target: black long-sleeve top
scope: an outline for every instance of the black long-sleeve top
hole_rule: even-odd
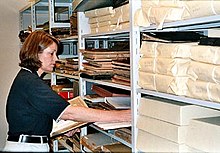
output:
[[[68,102],[61,97],[54,91],[38,76],[36,72],[32,72],[27,69],[21,69],[18,73],[12,85],[8,96],[6,108],[6,116],[9,127],[8,136],[17,136],[21,134],[36,135],[40,135],[49,136],[52,129],[53,119],[56,120],[64,110],[69,104]]]

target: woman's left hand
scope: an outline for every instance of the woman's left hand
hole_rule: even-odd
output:
[[[80,129],[78,128],[73,130],[72,130],[64,134],[64,135],[68,137],[72,137],[76,132],[80,132]]]

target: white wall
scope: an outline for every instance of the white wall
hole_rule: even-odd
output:
[[[8,128],[5,115],[5,109],[6,101],[10,86],[19,68],[18,64],[19,62],[18,53],[19,55],[19,40],[18,36],[19,32],[19,10],[28,4],[28,0],[0,0],[0,73],[1,77],[0,82],[0,109],[1,107],[0,116],[0,151],[3,148],[6,140],[7,132],[7,128]]]

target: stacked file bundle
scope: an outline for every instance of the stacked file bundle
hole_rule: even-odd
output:
[[[73,75],[77,75],[79,74],[78,67],[78,58],[67,58],[65,59],[61,59],[57,61],[56,60],[55,72],[66,74]]]
[[[188,90],[187,95],[189,97],[197,98],[199,99],[220,102],[219,89],[220,91],[220,47],[218,46],[198,45],[191,47],[191,57],[192,61],[190,63],[188,74],[192,79],[190,79],[187,83]]]
[[[121,29],[128,29],[129,27],[129,4],[127,4],[116,8],[110,7],[106,7],[88,11],[85,12],[85,16],[89,18],[89,22],[91,31],[91,33],[108,32],[109,32]]]
[[[73,36],[77,36],[78,32],[77,25],[77,13],[73,13],[71,17],[70,15],[70,35]]]
[[[220,1],[218,1],[212,0],[214,1],[206,0],[201,1],[195,0],[191,1],[177,0],[168,1],[160,0],[154,1],[146,0],[142,0],[142,4],[141,9],[137,10],[135,17],[135,23],[140,26],[148,27],[152,24],[156,24],[158,26],[158,30],[162,28],[164,23],[194,18],[204,17],[208,16],[219,15],[220,13]]]
[[[141,57],[139,61],[139,86],[145,89],[153,90],[161,92],[169,93],[199,99],[217,102],[220,102],[220,98],[219,94],[220,88],[220,46],[215,46],[205,45],[194,43],[167,43],[148,41],[143,41],[142,44],[140,53]]]
[[[140,102],[137,123],[138,132],[137,141],[137,147],[140,151],[145,152],[198,152],[200,148],[194,148],[195,145],[189,145],[192,141],[196,141],[198,139],[194,139],[194,134],[191,132],[189,132],[190,123],[192,119],[202,118],[207,117],[215,117],[220,115],[220,111],[203,107],[198,106],[174,101],[146,97],[142,98]],[[199,127],[198,129],[194,127],[193,130],[199,132]],[[188,142],[188,135],[192,135],[189,138],[192,140]],[[200,140],[201,142],[206,138]]]
[[[191,46],[195,43],[167,43],[147,41],[143,41],[140,52],[141,56],[139,63],[139,86],[145,89],[153,90],[161,92],[169,93],[177,95],[185,95],[188,89],[186,84],[189,78],[187,72],[189,66],[191,61],[190,56],[191,55],[190,50]]]
[[[102,78],[100,79],[111,79],[111,78],[113,75],[113,70],[112,61],[117,60],[125,60],[129,58],[130,56],[130,55],[129,51],[122,51],[114,50],[116,51],[105,49],[93,49],[89,50],[81,50],[84,60],[83,65],[83,69],[81,70],[82,74],[86,74],[94,79]]]
[[[126,59],[128,60],[118,61],[113,61],[112,63],[113,69],[113,73],[112,82],[125,85],[130,86],[130,59]]]

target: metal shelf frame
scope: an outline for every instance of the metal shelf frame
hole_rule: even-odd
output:
[[[174,95],[160,92],[148,90],[142,89],[138,89],[138,92],[141,94],[149,95],[162,98],[167,99],[174,100],[180,102],[192,104],[201,106],[211,108],[220,110],[220,103],[209,101],[197,99],[181,96]]]
[[[178,21],[166,23],[163,24],[162,29],[158,29],[156,25],[152,25],[149,27],[141,27],[140,30],[142,32],[148,32],[155,31],[159,32],[172,31],[201,31],[206,30],[212,28],[216,28],[220,27],[220,15],[213,15],[215,16],[210,16],[197,18],[189,19]]]
[[[183,31],[207,31],[208,29],[219,28],[220,26],[220,15],[213,15],[215,16],[210,16],[198,18],[190,19],[181,21],[177,21],[168,23],[164,23],[162,29],[157,29],[157,27],[156,25],[152,25],[149,27],[145,27],[147,28],[140,27],[140,32],[165,32],[170,31],[168,32]],[[173,100],[181,102],[188,103],[205,107],[207,107],[220,110],[220,104],[216,102],[209,101],[180,96],[154,91],[141,89],[137,89],[137,90],[139,94],[142,94],[154,96],[167,99]]]
[[[136,130],[137,112],[138,106],[141,97],[148,96],[148,95],[160,98],[166,98],[164,99],[174,100],[179,102],[192,104],[197,105],[204,107],[220,110],[220,103],[210,101],[195,99],[187,97],[179,96],[160,92],[141,89],[138,85],[138,67],[136,66],[138,61],[140,57],[139,53],[140,47],[140,37],[137,33],[146,32],[166,32],[189,31],[200,31],[207,32],[207,30],[220,27],[220,15],[213,15],[215,16],[210,16],[185,20],[172,22],[168,23],[164,23],[161,29],[159,29],[157,25],[152,25],[148,27],[137,27],[133,25],[131,27],[131,31],[130,29],[131,35],[131,52],[132,56],[130,57],[134,60],[132,60],[131,71],[132,69],[131,78],[132,84],[131,88],[132,94],[132,106],[133,110],[132,111],[133,115],[132,130],[133,128],[132,135],[132,148],[134,152],[138,152],[137,147],[136,149],[137,128]],[[131,13],[131,21],[134,21],[133,18],[135,10],[141,8],[141,6],[137,3],[141,1],[142,0],[130,0],[131,5],[130,9]],[[131,22],[131,24],[133,23],[135,22]]]
[[[130,29],[111,32],[104,33],[90,34],[90,30],[88,22],[88,18],[86,18],[84,13],[82,12],[77,12],[78,26],[79,27],[78,32],[78,45],[79,43],[78,50],[85,49],[85,41],[88,40],[93,40],[97,39],[102,40],[106,39],[107,42],[108,40],[109,39],[116,39],[125,38],[129,40],[129,30]],[[79,82],[80,88],[79,86],[80,96],[84,97],[82,96],[86,95],[86,83],[89,82],[91,83],[104,85],[118,88],[130,91],[131,90],[130,86],[121,85],[117,84],[111,82],[111,80],[96,80],[85,78],[80,77]],[[123,140],[119,138],[108,132],[103,131],[94,126],[92,126],[92,127],[109,136],[113,138],[114,139],[118,140],[126,145],[131,147],[131,144],[129,144]],[[82,68],[83,57],[79,50],[79,66],[81,70]],[[87,134],[87,130],[85,127],[82,131],[81,129],[81,136],[83,136]]]
[[[104,131],[93,125],[91,125],[89,126],[104,134],[109,136],[114,139],[118,141],[131,148],[131,144],[122,139],[118,137],[113,134],[114,130],[112,130]]]
[[[117,88],[126,90],[131,91],[131,88],[129,86],[117,84],[116,83],[112,83],[111,80],[96,80],[84,78],[81,79],[84,81],[94,83],[108,86],[115,87]]]
[[[44,16],[44,20],[40,22],[45,22],[43,23],[49,22],[49,31],[51,34],[51,28],[57,28],[64,27],[62,28],[70,27],[70,23],[66,23],[58,22],[55,21],[55,7],[64,7],[68,8],[68,16],[70,17],[72,14],[72,0],[35,0],[33,1],[32,1],[26,6],[22,9],[20,11],[20,29],[23,30],[24,28],[24,23],[23,25],[24,19],[23,14],[25,14],[30,13],[31,19],[30,18],[31,22],[30,24],[31,26],[33,31],[38,29],[37,28],[38,20],[38,16],[41,15],[39,18],[43,18],[41,17]]]
[[[55,22],[55,7],[68,7],[68,16],[70,17],[72,14],[72,4],[71,2],[67,3],[59,2],[59,3],[55,1],[57,0],[48,0],[49,2],[49,29],[51,34],[51,28],[66,27],[70,27],[70,23],[63,23]]]
[[[19,11],[19,22],[20,20],[19,24],[20,30],[26,30],[29,28],[27,27],[31,25],[31,5],[30,3],[24,7],[20,10]]]

